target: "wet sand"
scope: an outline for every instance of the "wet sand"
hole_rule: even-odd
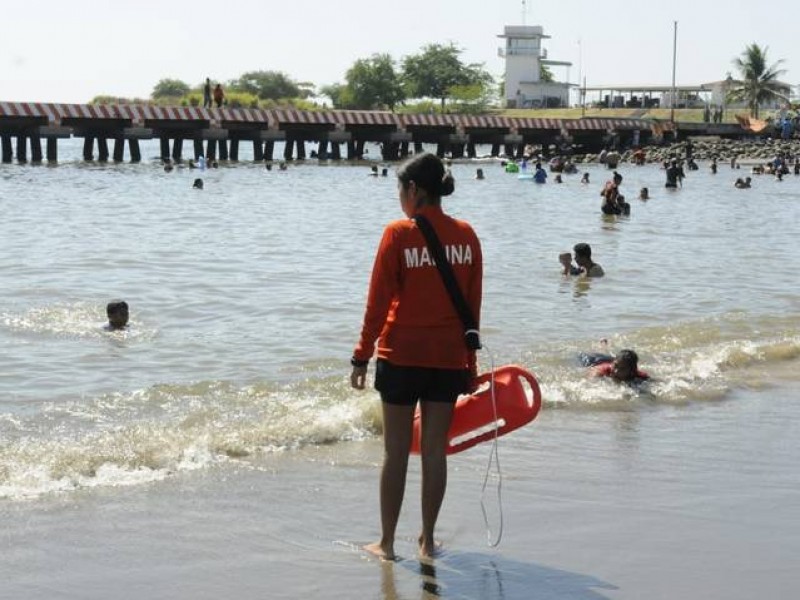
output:
[[[398,563],[382,563],[357,549],[378,536],[377,467],[381,454],[379,440],[333,444],[220,468],[180,474],[153,485],[100,489],[0,504],[1,598],[50,599],[355,598],[608,599],[712,599],[791,598],[800,591],[795,562],[800,553],[800,412],[795,381],[781,382],[777,371],[771,389],[737,391],[724,401],[628,411],[545,410],[533,425],[501,440],[504,532],[499,548],[489,548],[479,502],[488,445],[451,458],[449,487],[438,530],[445,552],[430,563],[415,558],[415,541],[419,526],[419,481],[417,464],[412,468],[398,534]],[[492,524],[498,521],[495,486],[484,496]]]

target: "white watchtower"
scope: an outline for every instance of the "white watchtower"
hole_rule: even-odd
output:
[[[541,66],[559,66],[570,67],[572,63],[547,59],[547,52],[542,46],[542,39],[550,39],[550,36],[545,35],[541,26],[524,26],[505,26],[504,33],[497,37],[505,39],[505,46],[498,49],[498,55],[505,58],[505,99],[507,107],[518,108],[558,107],[569,106],[569,83],[555,82],[546,82],[541,80]]]

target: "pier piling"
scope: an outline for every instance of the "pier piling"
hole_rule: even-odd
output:
[[[120,137],[114,137],[113,157],[113,161],[118,163],[124,161],[124,138]]]
[[[2,149],[2,163],[8,163],[12,162],[13,158],[13,154],[11,136],[9,135],[2,135],[0,139],[1,139]]]
[[[253,154],[255,162],[260,162],[264,160],[263,143],[259,140],[253,140]]]
[[[49,163],[57,163],[57,138],[53,137],[48,137],[46,140],[46,157]]]
[[[141,162],[141,155],[139,143],[138,139],[129,139],[129,150],[131,158],[131,162],[136,163]]]
[[[42,149],[41,142],[41,138],[39,134],[33,134],[30,136],[31,154],[31,161],[34,163],[41,163],[43,159]]]
[[[27,155],[26,136],[23,134],[17,134],[17,161],[20,163],[27,163]]]
[[[182,136],[176,136],[173,143],[172,157],[174,161],[178,162],[182,160],[183,143],[184,140]]]
[[[105,136],[102,135],[97,138],[98,148],[98,162],[108,162],[109,154],[107,139]]]
[[[170,158],[169,139],[166,133],[162,133],[160,137],[160,157],[162,161],[168,161]]]

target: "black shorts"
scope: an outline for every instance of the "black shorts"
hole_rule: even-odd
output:
[[[469,371],[465,369],[444,369],[423,367],[401,366],[394,365],[384,359],[378,359],[376,364],[375,387],[381,394],[382,401],[390,404],[412,406],[419,400],[454,403],[459,395],[468,392],[470,378]]]

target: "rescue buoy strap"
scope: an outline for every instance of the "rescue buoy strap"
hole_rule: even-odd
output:
[[[456,280],[452,267],[446,257],[444,249],[430,222],[423,216],[418,214],[413,217],[416,223],[426,240],[427,245],[434,259],[448,294],[461,320],[465,330],[465,343],[469,350],[478,350],[482,347],[476,320],[473,315]]]

